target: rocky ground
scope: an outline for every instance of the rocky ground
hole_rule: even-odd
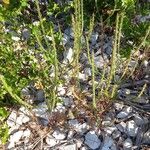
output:
[[[13,108],[11,113],[7,120],[7,123],[10,128],[9,132],[10,136],[8,143],[4,147],[9,150],[13,149],[17,150],[42,149],[46,150],[50,149],[55,150],[78,150],[76,149],[85,150],[91,149],[106,150],[112,150],[149,149],[150,141],[150,132],[149,128],[150,124],[149,115],[150,107],[149,103],[150,93],[150,83],[148,70],[150,63],[146,59],[142,64],[144,69],[139,80],[132,81],[128,80],[120,86],[117,96],[116,101],[112,102],[105,99],[100,101],[98,107],[98,112],[96,115],[90,111],[88,105],[92,98],[90,94],[92,86],[91,83],[91,76],[92,74],[91,67],[88,62],[87,54],[83,51],[80,57],[80,65],[82,66],[80,70],[79,77],[80,84],[83,92],[82,93],[74,87],[72,85],[72,79],[70,75],[71,69],[63,75],[67,83],[58,87],[58,94],[60,101],[55,109],[50,113],[46,104],[46,100],[44,90],[36,87],[33,83],[26,87],[22,91],[22,96],[29,102],[37,101],[39,103],[35,108],[30,111],[23,107],[17,108]],[[95,64],[97,68],[102,69],[106,63],[108,64],[110,60],[112,51],[112,43],[113,36],[111,35],[104,34],[103,44],[103,48],[101,48],[101,43],[100,34],[95,30],[92,34],[90,48],[95,51],[94,58]],[[63,55],[62,64],[66,67],[72,61],[73,53],[73,33],[71,28],[65,28],[62,43],[66,46],[66,50]],[[137,102],[133,101],[146,82],[147,87],[141,97],[137,98]],[[100,76],[96,75],[96,84],[100,81]],[[116,76],[116,81],[119,77],[119,72]],[[129,66],[135,63],[134,59]],[[84,36],[83,38],[83,45],[84,43]],[[89,94],[83,94],[84,92]],[[142,58],[142,54],[140,54]]]
[[[80,57],[80,66],[78,78],[80,83],[80,88],[73,86],[73,78],[71,77],[72,69],[68,64],[72,62],[73,56],[73,43],[74,35],[71,27],[63,27],[63,35],[62,44],[66,49],[63,53],[61,61],[63,67],[68,69],[62,74],[62,78],[65,80],[65,84],[60,85],[58,88],[58,96],[60,100],[55,109],[50,113],[46,104],[47,100],[45,96],[44,89],[38,87],[33,83],[22,89],[21,93],[22,97],[26,99],[29,103],[35,102],[37,103],[36,107],[29,111],[26,107],[15,108],[11,108],[11,113],[7,120],[7,124],[10,128],[9,131],[10,137],[6,145],[2,147],[2,149],[13,150],[30,150],[34,149],[53,150],[124,150],[146,150],[150,149],[150,62],[149,58],[136,65],[141,66],[134,73],[134,77],[124,81],[120,86],[115,101],[109,101],[104,97],[97,105],[98,109],[96,113],[92,112],[90,104],[92,97],[92,84],[91,79],[92,73],[92,69],[89,63],[86,49],[83,48]],[[103,70],[105,65],[107,65],[106,74],[110,71],[110,62],[112,54],[113,40],[113,35],[110,28],[108,28],[102,33],[98,24],[92,33],[90,41],[90,53],[94,50],[94,62],[96,67],[101,71]],[[136,58],[146,58],[144,53],[140,52],[135,54],[135,59],[132,60],[128,67],[132,69],[136,63]],[[97,86],[96,91],[100,90],[101,86],[105,86],[105,82],[98,86],[101,77],[98,73],[95,78],[95,83]],[[115,81],[119,80],[124,65],[120,65],[115,76]],[[30,34],[27,28],[22,31],[22,38],[29,39]],[[20,37],[15,35],[11,38],[16,42],[20,41]],[[138,96],[139,93],[145,84],[147,85],[139,98]],[[85,45],[85,38],[83,34],[82,39],[82,44]],[[138,20],[143,19],[139,15]],[[118,63],[121,61],[118,55]],[[148,17],[146,15],[144,22]],[[59,28],[56,24],[56,30]]]

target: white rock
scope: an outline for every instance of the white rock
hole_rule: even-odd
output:
[[[70,38],[68,35],[64,34],[63,39],[62,37],[62,41],[63,45],[65,45],[69,42]]]
[[[121,132],[117,130],[115,131],[114,131],[112,135],[113,139],[116,139],[120,137],[121,136]]]
[[[111,134],[116,130],[117,130],[116,126],[111,126],[109,127],[105,127],[104,130],[107,134]]]
[[[58,142],[55,138],[50,135],[49,134],[46,138],[46,143],[50,146],[48,147],[52,147],[56,145],[57,143],[58,145]]]
[[[48,107],[46,103],[44,102],[39,104],[38,105],[38,106],[32,110],[35,114],[37,116],[41,117],[42,114],[43,116],[44,112],[45,114],[48,109]]]
[[[31,131],[27,128],[23,133],[23,137],[30,137],[31,133]]]
[[[55,130],[52,135],[54,137],[55,137],[56,140],[62,140],[66,138],[66,133],[61,132],[63,131]]]
[[[14,142],[10,142],[7,147],[8,150],[14,148],[15,147],[15,143]]]
[[[111,150],[118,150],[118,149],[115,143],[113,143],[111,147]]]
[[[124,107],[122,111],[118,113],[116,117],[119,119],[122,119],[127,117],[132,111],[132,107],[125,107],[125,109]]]
[[[72,28],[69,28],[65,29],[64,33],[69,36],[72,36],[69,38],[73,38],[74,36],[74,34]]]
[[[58,96],[64,96],[66,92],[66,87],[63,87],[63,85],[59,85],[57,88],[58,94]]]
[[[14,133],[14,134],[10,136],[9,142],[11,143],[15,143],[19,142],[19,141],[23,135],[23,131],[21,130],[22,131],[18,131]]]
[[[72,139],[75,133],[75,131],[74,130],[70,130],[68,133],[67,139]]]
[[[101,142],[97,135],[96,136],[95,131],[89,131],[85,136],[85,142],[84,143],[90,147],[92,149],[96,149],[100,147]]]
[[[133,144],[130,138],[128,138],[124,141],[123,146],[123,150],[131,150],[131,149],[133,145]]]
[[[125,132],[126,128],[126,123],[122,122],[121,122],[115,126],[117,127],[119,131],[124,132]]]
[[[91,76],[92,74],[91,68],[86,68],[85,67],[84,72],[86,75],[87,76]]]
[[[150,129],[145,133],[144,134],[142,142],[144,144],[150,145]]]
[[[96,67],[102,69],[104,65],[104,64],[108,63],[108,59],[107,58],[103,59],[104,58],[100,55],[96,57],[94,57],[94,60]]]
[[[14,36],[10,37],[13,38],[11,39],[17,42],[20,41],[20,37]]]
[[[68,144],[70,145],[65,145],[59,148],[59,150],[77,150],[77,148],[76,144]]]
[[[40,22],[38,21],[34,21],[32,24],[35,26],[39,26],[40,24]]]
[[[73,50],[74,49],[70,48],[64,52],[64,62],[62,62],[66,64],[67,62],[71,63],[73,60]]]
[[[114,108],[118,111],[122,110],[123,106],[124,106],[123,103],[114,103]]]
[[[30,111],[26,108],[22,106],[21,108],[20,106],[19,113],[20,114],[31,115]]]
[[[138,127],[139,126],[140,126],[144,124],[145,123],[143,119],[139,114],[135,114],[134,116],[134,120]]]
[[[105,149],[109,149],[112,145],[114,142],[112,138],[108,136],[106,136],[104,140],[104,141],[103,145],[102,150]]]
[[[38,104],[38,106],[36,108],[32,109],[32,112],[34,112],[35,116],[45,118],[43,119],[48,119],[48,114],[47,110],[48,112],[48,107],[46,103],[47,102],[45,102]]]
[[[16,124],[21,125],[23,124],[23,121],[24,115],[19,115],[16,120]]]
[[[15,126],[17,117],[17,112],[13,110],[9,116],[7,120],[7,124],[10,128],[11,127]]]
[[[88,123],[82,123],[84,124],[79,123],[77,119],[73,119],[75,120],[69,120],[68,123],[70,126],[71,127],[77,132],[81,133],[79,134],[84,134],[89,128],[90,127],[86,124]]]
[[[60,111],[58,112],[62,113],[65,113],[66,112],[66,108],[64,107],[62,103],[57,103],[57,105],[55,109],[53,110],[56,112]]]
[[[138,127],[134,121],[132,120],[127,122],[126,130],[128,135],[132,137],[135,137],[137,135]]]
[[[78,77],[77,75],[78,79],[85,81],[87,78],[86,74],[80,73],[79,71]]]
[[[65,106],[70,107],[73,103],[73,99],[70,97],[63,97],[61,98]]]
[[[97,43],[98,37],[99,36],[98,32],[96,32],[91,35],[91,40],[90,40],[93,46],[94,45]]]
[[[88,150],[88,148],[84,146],[79,149],[83,150]]]

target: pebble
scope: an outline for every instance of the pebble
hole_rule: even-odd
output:
[[[73,49],[71,48],[67,49],[69,50],[64,51],[64,62],[62,63],[66,63],[65,64],[69,62],[70,64],[73,60]]]
[[[135,114],[134,116],[134,120],[137,126],[140,126],[144,124],[145,123],[143,119],[139,114]]]
[[[91,149],[96,149],[100,147],[101,142],[97,135],[96,135],[94,131],[89,131],[85,136],[85,142],[84,143],[88,145]]]
[[[105,127],[104,130],[107,134],[111,135],[115,130],[117,130],[116,126],[112,126],[108,127]]]
[[[24,40],[28,40],[30,37],[30,33],[28,29],[23,29],[22,32],[22,36]]]
[[[137,135],[138,127],[134,121],[132,120],[127,122],[126,131],[129,136],[134,137]]]
[[[10,136],[9,141],[9,143],[7,148],[10,149],[14,147],[16,143],[18,143],[21,138],[23,135],[23,131],[21,130],[14,133],[14,134]]]
[[[15,126],[15,124],[17,117],[17,112],[13,110],[9,116],[7,120],[7,124],[10,128],[11,127]]]
[[[107,135],[104,139],[102,150],[105,149],[109,149],[112,145],[114,143],[112,138],[108,136]]]
[[[132,111],[132,107],[125,107],[125,109],[124,107],[122,111],[118,113],[116,117],[119,119],[123,119],[127,117]]]
[[[125,132],[126,128],[126,123],[124,122],[120,122],[120,123],[116,125],[116,126],[120,132]]]
[[[56,145],[57,143],[58,145],[58,142],[55,138],[50,135],[48,135],[45,140],[46,140],[46,143],[50,146],[48,147],[52,147]]]
[[[98,57],[94,57],[95,66],[98,68],[102,69],[105,63],[106,63],[103,58],[102,56],[96,56]]]
[[[114,103],[114,107],[117,111],[121,111],[124,105],[122,104],[124,103]]]
[[[96,32],[92,34],[91,37],[91,41],[92,45],[94,45],[98,42],[97,41],[99,35],[98,32]]]
[[[128,138],[124,141],[123,146],[123,150],[131,150],[131,149],[133,145],[132,140],[129,138]]]
[[[75,144],[68,144],[70,145],[66,145],[59,148],[59,150],[77,150],[77,145]]]
[[[150,129],[145,133],[144,134],[142,142],[143,144],[147,144],[150,145]]]
[[[63,39],[62,37],[62,41],[63,45],[65,45],[69,42],[70,38],[68,35],[64,34]]]
[[[54,137],[55,137],[56,140],[64,140],[66,137],[66,133],[63,132],[58,130],[55,130],[52,135]]]
[[[40,103],[44,101],[45,99],[45,94],[43,90],[39,90],[36,92],[35,101],[39,103]]]
[[[117,130],[115,131],[114,131],[112,135],[113,139],[116,139],[120,137],[121,136],[121,132]]]
[[[73,103],[73,98],[71,97],[61,97],[62,100],[65,106],[70,107],[71,107],[71,106]]]
[[[70,126],[71,127],[77,132],[81,133],[79,134],[84,134],[89,128],[90,127],[86,124],[88,123],[82,123],[82,124],[77,121],[79,120],[76,119],[72,119],[74,120],[69,120],[68,123]]]

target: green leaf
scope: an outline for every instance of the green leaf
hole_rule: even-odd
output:
[[[5,119],[8,115],[8,113],[6,109],[1,107],[0,108],[0,120],[1,120]]]

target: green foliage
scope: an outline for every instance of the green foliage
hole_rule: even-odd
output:
[[[0,107],[0,139],[3,144],[5,144],[9,136],[8,131],[8,125],[7,127],[6,123],[4,123],[4,121],[8,116],[9,113],[8,112],[5,108]]]

